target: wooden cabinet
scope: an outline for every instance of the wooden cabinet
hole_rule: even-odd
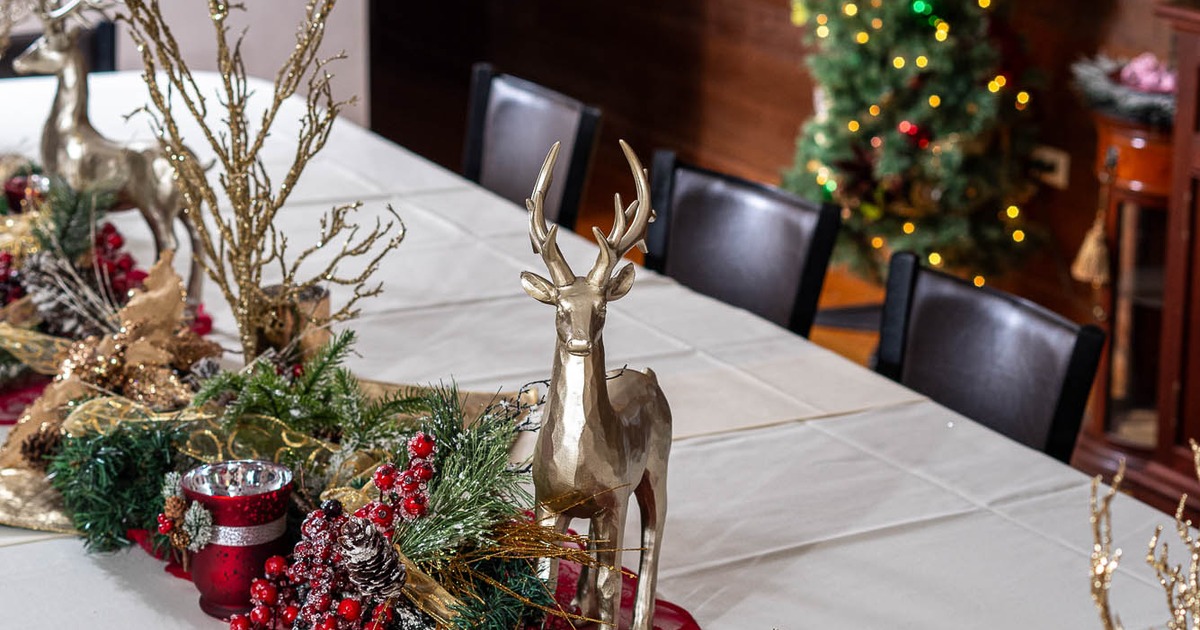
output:
[[[1200,440],[1200,237],[1196,226],[1200,205],[1200,122],[1200,2],[1172,2],[1159,5],[1156,14],[1170,23],[1175,35],[1176,64],[1179,75],[1176,119],[1171,137],[1170,175],[1165,215],[1156,221],[1152,210],[1109,207],[1108,226],[1114,275],[1110,288],[1103,293],[1098,314],[1110,333],[1110,347],[1095,389],[1093,410],[1076,451],[1075,464],[1087,471],[1113,473],[1119,458],[1127,458],[1129,486],[1144,500],[1172,512],[1182,492],[1189,493],[1189,511],[1200,515],[1200,483],[1196,482],[1190,440]],[[1139,413],[1152,424],[1133,440],[1122,428],[1123,414]],[[1100,141],[1105,141],[1104,121],[1100,122]],[[1114,188],[1120,195],[1120,177]]]

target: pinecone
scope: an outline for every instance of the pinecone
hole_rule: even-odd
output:
[[[172,496],[165,499],[163,513],[169,518],[173,520],[178,520],[183,518],[187,506],[186,501],[183,497],[177,496]]]
[[[62,443],[62,433],[56,428],[51,428],[44,426],[37,431],[28,436],[21,444],[20,451],[22,456],[29,465],[38,471],[45,472],[50,457],[57,453]]]
[[[26,258],[21,269],[21,280],[49,334],[76,339],[96,335],[101,335],[106,332],[88,318],[79,316],[80,296],[72,294],[68,280],[74,276],[65,270],[67,263],[46,252],[40,252]]]
[[[190,538],[185,530],[176,522],[176,525],[169,534],[171,545],[176,548],[182,550],[186,550],[190,542]]]
[[[391,545],[387,538],[370,522],[365,519],[351,518],[343,527],[338,543],[343,556],[350,581],[365,595],[385,599],[399,596],[406,579],[406,568],[399,558],[399,554]]]

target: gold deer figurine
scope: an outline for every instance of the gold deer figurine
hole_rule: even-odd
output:
[[[547,227],[542,206],[560,146],[556,142],[547,156],[527,205],[530,213],[530,234],[535,254],[539,252],[550,274],[550,281],[529,271],[521,274],[523,289],[536,300],[556,307],[557,340],[552,374],[533,460],[533,474],[539,523],[562,532],[574,518],[589,519],[590,548],[596,553],[598,568],[581,571],[576,602],[584,616],[616,627],[621,599],[621,551],[630,495],[636,496],[641,518],[639,578],[633,615],[633,630],[651,630],[654,613],[657,566],[667,505],[667,468],[672,435],[670,408],[653,372],[624,369],[606,374],[603,334],[607,302],[624,297],[633,285],[634,269],[632,263],[613,273],[621,258],[643,239],[653,215],[646,172],[627,143],[620,142],[635,179],[637,198],[626,210],[616,195],[614,226],[608,235],[593,227],[600,250],[596,262],[585,278],[574,275],[556,243],[557,226]],[[551,587],[557,585],[557,562],[552,560],[541,568]]]
[[[41,142],[41,164],[49,175],[62,177],[70,186],[78,190],[100,184],[118,189],[118,209],[137,208],[151,229],[157,253],[178,248],[174,230],[175,219],[181,217],[195,253],[201,248],[188,215],[182,211],[182,198],[174,182],[175,174],[168,155],[155,145],[123,145],[107,139],[94,129],[88,117],[88,69],[78,42],[79,31],[67,27],[67,19],[83,6],[94,6],[89,1],[71,0],[57,6],[50,0],[38,0],[35,12],[44,26],[44,34],[13,61],[13,69],[20,74],[53,74],[57,76],[57,89],[49,117],[44,127]],[[201,267],[194,253],[188,283],[188,303],[195,304],[200,299]],[[189,154],[182,159],[196,159]]]

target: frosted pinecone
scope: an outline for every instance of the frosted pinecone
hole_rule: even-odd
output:
[[[49,334],[75,339],[102,335],[107,332],[88,318],[80,316],[78,304],[80,297],[72,294],[67,287],[66,280],[69,276],[64,270],[66,263],[49,253],[44,251],[28,256],[21,269],[21,281],[36,308],[38,315],[45,325]]]
[[[343,527],[338,543],[343,556],[350,581],[365,595],[386,599],[399,596],[406,579],[406,568],[399,558],[399,554],[391,545],[390,541],[367,520],[358,518],[351,518]]]
[[[430,617],[422,612],[409,602],[404,600],[398,600],[393,612],[394,616],[391,627],[395,630],[435,630],[436,625]]]

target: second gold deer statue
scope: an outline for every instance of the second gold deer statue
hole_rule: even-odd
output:
[[[621,550],[625,542],[623,534],[630,497],[636,497],[641,519],[639,578],[632,620],[632,630],[651,630],[654,613],[657,565],[667,506],[667,467],[672,435],[670,408],[653,372],[627,369],[606,373],[603,334],[607,303],[622,297],[631,289],[635,276],[632,263],[614,272],[623,255],[644,239],[649,222],[653,219],[647,175],[633,152],[625,142],[620,142],[635,179],[637,199],[625,209],[616,195],[614,225],[609,235],[593,228],[600,250],[596,262],[586,276],[575,276],[556,242],[557,226],[547,227],[542,206],[560,146],[556,143],[548,154],[527,205],[530,212],[530,234],[535,253],[539,252],[550,274],[549,280],[528,271],[521,274],[524,291],[539,301],[556,307],[557,340],[552,375],[533,461],[533,471],[538,521],[564,532],[573,518],[588,519],[591,545],[599,567],[580,572],[577,601],[583,615],[617,628],[621,595]],[[552,587],[557,584],[557,561],[551,561],[546,574]]]
[[[188,300],[194,304],[199,302],[202,270],[195,253],[200,246],[189,216],[183,212],[181,196],[174,180],[175,174],[169,156],[156,145],[137,146],[118,143],[103,137],[92,125],[88,116],[88,70],[79,41],[79,31],[68,27],[66,20],[83,8],[94,6],[94,2],[74,0],[58,3],[53,0],[36,0],[35,12],[44,25],[45,33],[13,61],[14,71],[24,74],[43,73],[57,75],[57,88],[49,117],[44,127],[41,142],[41,163],[48,174],[61,177],[74,189],[81,190],[98,184],[116,188],[119,208],[138,208],[151,230],[157,253],[178,248],[173,223],[180,217],[190,238],[193,254],[188,281]],[[189,153],[177,159],[196,159]]]

